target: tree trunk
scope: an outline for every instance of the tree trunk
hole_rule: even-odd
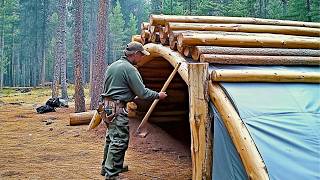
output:
[[[58,23],[57,42],[57,58],[58,60],[61,64],[60,68],[61,88],[62,94],[61,92],[61,97],[64,99],[68,99],[67,91],[66,72],[66,0],[59,0],[58,3]]]
[[[83,44],[82,39],[82,30],[83,26],[82,22],[83,12],[83,0],[74,0],[75,8],[75,25],[74,38],[75,42],[74,47],[74,68],[75,88],[75,95],[74,93],[75,101],[75,112],[84,112],[85,110],[85,99],[84,94],[82,70],[83,70],[82,55],[82,48]]]
[[[105,68],[106,64],[104,59],[106,51],[106,42],[107,24],[107,17],[109,4],[110,0],[100,0],[99,3],[98,25],[97,40],[96,54],[94,60],[92,68],[93,76],[92,75],[91,91],[92,91],[91,95],[91,100],[90,109],[94,109],[97,108],[100,95],[103,91],[103,84]]]
[[[43,20],[42,25],[43,23],[42,36],[42,47],[41,51],[42,55],[41,67],[40,74],[40,78],[41,86],[44,86],[45,82],[45,77],[46,71],[45,73],[46,65],[46,51],[47,47],[46,43],[48,43],[46,37],[46,32],[47,26],[46,21],[47,23],[48,4],[48,0],[44,0],[43,11],[44,11]]]

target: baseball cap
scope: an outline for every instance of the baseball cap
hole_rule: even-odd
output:
[[[131,42],[129,43],[128,43],[125,50],[126,54],[133,54],[139,51],[143,53],[143,54],[147,56],[151,54],[150,53],[144,49],[143,45],[141,43],[137,42]]]

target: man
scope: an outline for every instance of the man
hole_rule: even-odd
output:
[[[147,56],[151,54],[143,48],[143,45],[137,42],[130,42],[124,51],[125,56],[122,57],[117,61],[111,64],[108,68],[105,75],[104,93],[101,96],[106,100],[111,101],[118,106],[117,111],[113,118],[110,122],[106,121],[108,128],[106,135],[106,139],[104,151],[104,158],[102,164],[102,168],[101,175],[104,175],[106,179],[117,179],[118,174],[128,170],[128,167],[123,165],[125,153],[128,147],[129,139],[129,130],[127,113],[124,107],[126,107],[126,103],[133,100],[137,96],[140,98],[150,100],[158,99],[162,100],[168,95],[164,92],[156,92],[147,88],[146,88],[138,71],[134,66],[145,56]]]

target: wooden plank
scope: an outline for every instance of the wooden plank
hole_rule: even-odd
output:
[[[214,83],[215,81],[220,82],[292,82],[313,83],[320,83],[320,72],[303,72],[291,71],[269,70],[249,70],[251,69],[245,70],[218,70],[220,69],[212,71],[211,75],[211,79]]]
[[[250,134],[245,125],[234,108],[232,103],[229,100],[227,96],[221,88],[217,83],[209,83],[209,92],[211,100],[217,109],[231,138],[234,145],[235,145],[236,149],[240,156],[242,162],[247,173],[249,179],[254,180],[268,180],[269,178],[267,171],[266,166]]]
[[[205,179],[211,179],[212,161],[212,142],[211,119],[209,118],[208,105],[208,86],[209,78],[208,67],[208,63],[199,63],[195,64],[188,64],[189,96],[189,103],[190,107],[189,114],[189,120],[191,132],[191,151],[192,159],[193,175],[192,179],[196,180]]]

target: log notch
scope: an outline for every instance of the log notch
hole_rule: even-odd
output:
[[[143,44],[142,42],[141,35],[133,35],[131,41],[135,41]]]
[[[230,102],[228,97],[217,83],[209,83],[209,91],[210,97],[213,103],[217,109],[235,146],[240,156],[242,162],[247,173],[249,180],[269,180],[269,178],[265,164],[250,134],[245,125],[234,108],[232,103]]]
[[[209,80],[208,67],[208,63],[199,63],[195,64],[188,64],[189,90],[189,104],[190,108],[189,113],[189,117],[191,133],[191,151],[192,159],[193,175],[192,179],[196,180],[205,179],[211,179],[212,163],[212,142],[211,119],[209,118],[208,105],[208,84]]]
[[[318,72],[304,72],[290,71],[268,70],[254,70],[250,69],[246,70],[222,70],[219,69],[217,70],[212,71],[211,76],[211,80],[213,81],[226,82],[291,82],[314,83],[320,83],[320,73]]]
[[[216,54],[237,55],[250,55],[281,56],[305,56],[320,57],[320,50],[306,49],[289,49],[269,48],[245,48],[229,47],[209,46],[193,46],[191,50],[191,55],[193,60],[199,60],[201,54]]]
[[[232,55],[210,54],[202,54],[200,57],[200,62],[205,62],[217,64],[221,64],[242,65],[298,65],[315,66],[319,66],[320,64],[320,57],[316,57],[294,56],[267,56],[245,55]]]
[[[237,32],[259,33],[287,34],[285,35],[310,36],[320,37],[320,28],[297,27],[291,26],[262,25],[242,24],[218,24],[196,23],[181,23],[167,22],[165,28],[165,32],[168,33],[171,31],[191,30],[196,31],[216,31]]]
[[[295,21],[283,20],[263,19],[259,18],[253,18],[237,17],[233,17],[211,16],[189,16],[167,15],[156,15],[152,14],[150,17],[150,24],[153,25],[159,25],[164,26],[168,22],[174,22],[195,23],[221,23],[248,24],[254,24],[269,25],[290,26],[310,27],[315,28],[320,28],[320,23],[310,22]]]
[[[81,125],[85,124],[89,124],[95,112],[95,110],[92,111],[79,113],[72,113],[69,115],[70,119],[70,126]]]
[[[252,36],[247,36],[228,34],[229,33],[221,34],[200,34],[180,33],[177,39],[178,43],[177,46],[185,46],[208,45],[228,46],[249,47],[267,47],[286,48],[290,48],[313,49],[320,49],[320,38],[313,37],[309,38],[297,36],[281,35],[273,35],[269,37],[267,36],[256,35],[252,33]]]

